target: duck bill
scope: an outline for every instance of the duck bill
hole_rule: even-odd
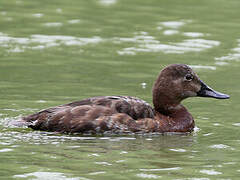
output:
[[[197,96],[202,97],[209,97],[219,99],[227,99],[231,97],[229,95],[218,92],[209,87],[204,83],[201,80],[201,87],[200,91],[197,92]]]

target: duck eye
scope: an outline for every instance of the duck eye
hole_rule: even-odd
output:
[[[185,77],[185,78],[187,81],[191,81],[193,79],[193,75],[191,74],[187,74]]]

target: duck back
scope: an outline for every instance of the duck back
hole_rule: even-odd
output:
[[[149,104],[142,100],[134,97],[124,96],[102,96],[100,97],[95,97],[58,106],[43,110],[37,113],[24,117],[23,116],[23,121],[27,122],[28,126],[36,130],[55,131],[59,132],[76,133],[92,133],[108,131],[117,132],[126,132],[131,131],[135,132],[141,130],[136,123],[137,120],[148,118],[153,119],[154,117],[154,110]]]

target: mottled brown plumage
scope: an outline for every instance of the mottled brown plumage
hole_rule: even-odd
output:
[[[161,133],[166,132],[189,132],[193,131],[194,125],[194,121],[191,115],[184,106],[179,103],[187,97],[197,96],[210,97],[221,99],[229,98],[229,96],[214,91],[205,85],[192,70],[189,66],[180,64],[173,64],[175,65],[170,65],[161,71],[153,87],[153,100],[154,108],[144,101],[135,97],[123,96],[109,96],[95,97],[43,110],[34,114],[22,118],[21,122],[26,125],[36,130],[52,131],[66,133],[99,133],[110,132],[117,133],[140,132],[146,133],[151,132],[157,132]]]

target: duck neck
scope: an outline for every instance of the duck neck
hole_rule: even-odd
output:
[[[181,100],[177,98],[172,98],[177,96],[171,95],[167,95],[158,91],[159,92],[154,92],[153,90],[153,99],[154,109],[158,112],[162,114],[170,116],[174,114],[178,111],[183,108],[186,109],[180,104]]]
[[[189,132],[193,131],[194,125],[194,121],[192,116],[183,105],[180,104],[181,101],[174,100],[170,97],[164,96],[164,94],[161,94],[158,96],[153,97],[153,101],[155,112],[155,119],[161,123],[161,131],[166,132]]]

